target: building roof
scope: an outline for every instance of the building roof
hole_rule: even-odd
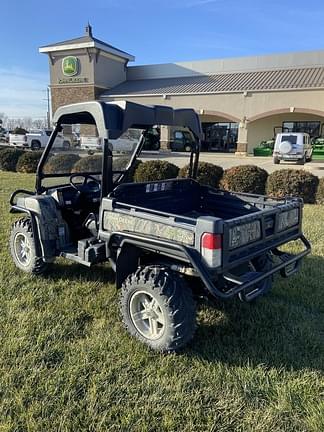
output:
[[[176,77],[148,79],[128,80],[109,90],[102,94],[103,97],[115,96],[158,95],[187,94],[197,94],[226,92],[256,91],[298,89],[324,88],[324,67],[306,67],[304,68],[298,68],[245,72],[204,75]]]
[[[86,27],[84,36],[60,42],[54,43],[49,45],[43,46],[39,48],[39,52],[44,53],[59,51],[70,49],[81,48],[90,48],[94,47],[118,56],[127,60],[133,61],[136,59],[132,55],[100,40],[94,37],[92,33],[92,28],[89,23]]]

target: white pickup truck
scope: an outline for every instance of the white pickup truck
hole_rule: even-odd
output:
[[[38,150],[45,147],[51,134],[52,130],[32,130],[26,134],[9,134],[9,145],[11,146],[29,148],[33,150]],[[71,143],[70,140],[64,137],[63,134],[59,133],[55,141],[54,146],[57,148],[65,148],[67,149],[71,147]]]
[[[120,138],[116,139],[109,139],[109,141],[112,145],[113,151],[118,152],[132,152],[137,143],[139,138],[137,130],[133,130],[132,135],[124,133]],[[93,153],[97,151],[102,151],[103,147],[103,139],[95,136],[80,136],[80,148],[83,150],[88,150],[89,153]]]

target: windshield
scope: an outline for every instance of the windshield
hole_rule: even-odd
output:
[[[77,173],[91,175],[101,181],[104,151],[104,138],[98,137],[95,125],[63,125],[63,131],[58,133],[55,141],[41,168],[41,176],[37,179],[39,186],[46,189],[70,184],[71,175]],[[174,152],[174,157],[179,159],[179,165],[184,163],[184,155],[190,162],[190,153],[194,148],[193,144],[195,139],[192,133],[188,128],[177,126],[156,125],[146,130],[141,153],[138,157],[142,162],[158,159],[167,160],[170,156],[170,152]],[[113,154],[113,183],[118,182],[128,167],[144,131],[142,128],[129,128],[117,139],[110,139],[109,143]],[[47,144],[43,142],[42,147]],[[131,178],[127,176],[127,181]],[[174,137],[178,134],[179,138]]]
[[[44,178],[41,184],[46,188],[56,185],[68,184],[71,174],[78,173],[95,175],[100,181],[103,161],[103,150],[104,140],[96,135],[96,130],[85,130],[80,132],[80,137],[70,128],[63,128],[62,134],[58,134],[54,145],[43,167]],[[120,172],[114,177],[119,177],[121,172],[124,172],[130,161],[142,133],[142,129],[128,129],[121,137],[115,140],[109,140],[113,154],[113,171]],[[55,177],[56,175],[60,178]]]

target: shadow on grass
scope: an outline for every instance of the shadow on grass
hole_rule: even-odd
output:
[[[48,271],[42,276],[43,278],[53,282],[62,280],[63,279],[73,281],[88,282],[115,283],[115,275],[112,269],[107,265],[96,265],[90,268],[84,266],[80,264],[74,263],[69,263],[62,261],[58,261],[51,265]]]
[[[254,365],[262,364],[263,366],[298,370],[305,369],[324,370],[324,309],[323,294],[324,258],[311,256],[306,259],[301,273],[289,279],[281,279],[277,277],[272,292],[252,304],[244,304],[235,298],[225,303],[219,302],[202,307],[199,313],[198,328],[191,346],[185,351],[186,355],[198,357],[210,362],[220,362],[237,366],[249,364]]]
[[[322,257],[311,256],[306,259],[301,272],[297,275],[288,279],[276,278],[272,292],[268,295],[251,304],[242,303],[236,298],[228,301],[203,304],[198,315],[198,327],[193,341],[182,353],[189,357],[195,357],[210,362],[220,362],[235,366],[254,365],[262,364],[263,366],[299,370],[307,368],[324,371],[324,303],[322,283],[324,279],[324,261]],[[90,269],[78,264],[70,264],[63,261],[54,264],[48,274],[42,276],[50,282],[63,280],[62,279],[81,282],[91,282],[114,283],[114,273],[110,267],[106,265],[95,266]]]

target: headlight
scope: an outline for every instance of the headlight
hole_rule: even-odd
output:
[[[280,214],[279,213],[278,226],[278,231],[281,231],[287,228],[291,227],[295,225],[299,222],[299,208],[298,210],[297,208],[292,210],[284,212]]]
[[[230,248],[237,248],[249,243],[253,242],[261,238],[261,228],[260,221],[253,221],[253,222],[231,228],[229,232],[229,242]]]

